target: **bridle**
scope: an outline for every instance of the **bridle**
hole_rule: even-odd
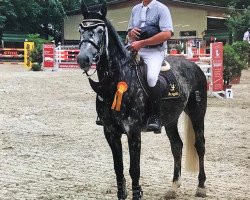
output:
[[[107,58],[108,61],[110,57],[108,49],[109,42],[108,33],[108,29],[106,24],[104,20],[96,19],[85,19],[80,23],[79,28],[79,29],[88,30],[92,30],[99,26],[102,26],[104,29],[102,40],[100,44],[101,45],[99,45],[92,40],[88,38],[84,38],[80,41],[79,45],[79,49],[81,49],[82,44],[85,43],[90,43],[97,51],[97,53],[94,59],[93,59],[96,64],[100,61],[100,57],[103,53],[105,51]],[[104,77],[111,77],[114,73],[116,71],[123,67],[125,65],[129,63],[131,63],[130,66],[136,66],[139,64],[138,63],[135,58],[136,57],[131,57],[133,58],[129,60],[117,67],[117,66],[114,68],[110,67],[113,65],[109,61],[106,67],[107,67],[103,72]],[[96,72],[97,68],[96,69],[91,75],[89,75],[87,70],[84,70],[83,74],[87,74],[85,75],[89,78]]]
[[[97,53],[93,60],[96,64],[100,61],[100,57],[103,53],[105,49],[106,51],[107,56],[109,56],[108,49],[108,34],[107,27],[104,21],[99,19],[85,19],[80,23],[79,28],[80,29],[87,30],[91,30],[97,28],[95,27],[102,26],[104,29],[104,31],[101,43],[100,42],[100,46],[92,40],[88,38],[84,39],[84,38],[80,41],[79,45],[79,49],[80,49],[83,43],[90,43],[97,51]],[[85,69],[84,72],[88,77],[93,75],[96,71],[96,69],[93,74],[89,75],[87,71]],[[106,45],[106,50],[105,48]]]

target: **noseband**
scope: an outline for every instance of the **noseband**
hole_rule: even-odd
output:
[[[106,37],[106,45],[108,44],[107,29],[105,22],[103,20],[95,19],[85,19],[80,23],[80,27],[78,28],[85,30],[92,30],[99,26],[102,26],[104,29],[105,30],[104,35],[102,39],[101,45],[99,47],[93,40],[89,39],[82,39],[79,44],[79,49],[80,49],[82,44],[86,42],[87,43],[89,43],[96,48],[97,52],[97,54],[94,59],[95,63],[98,63],[100,59],[100,56],[103,52],[104,47],[105,43],[105,35]]]

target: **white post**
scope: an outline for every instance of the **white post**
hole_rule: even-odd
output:
[[[60,57],[61,53],[60,55],[61,49],[61,45],[59,42],[59,44],[55,49],[55,63],[53,68],[52,71],[57,71],[59,68]]]

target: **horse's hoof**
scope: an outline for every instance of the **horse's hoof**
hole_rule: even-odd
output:
[[[141,186],[132,186],[133,193],[133,197],[132,200],[142,200],[143,194],[143,192]]]
[[[143,198],[141,197],[133,197],[132,200],[143,200]]]
[[[118,200],[123,200],[127,199],[127,191],[124,187],[123,190],[119,191],[118,192],[117,197],[118,195]]]
[[[206,189],[204,188],[197,187],[197,190],[195,195],[196,197],[200,197],[205,198],[207,196],[206,193]]]
[[[171,199],[175,199],[177,196],[177,195],[176,191],[173,190],[169,190],[164,197],[165,200]]]
[[[123,200],[127,199],[127,195],[126,182],[125,178],[123,178],[122,182],[118,182],[117,185],[118,190],[117,193],[118,200]]]

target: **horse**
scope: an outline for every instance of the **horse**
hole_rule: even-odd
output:
[[[124,170],[121,138],[124,133],[127,136],[129,149],[130,159],[129,173],[132,180],[132,200],[140,200],[143,196],[143,191],[139,181],[140,175],[141,132],[145,131],[146,121],[149,114],[149,100],[147,92],[147,85],[145,75],[145,63],[141,60],[136,60],[134,54],[129,51],[123,43],[110,21],[106,18],[107,10],[106,1],[103,2],[98,11],[89,11],[83,0],[82,0],[80,9],[84,18],[79,26],[80,40],[79,47],[80,51],[77,60],[80,67],[89,77],[89,84],[96,93],[96,111],[103,125],[104,134],[112,152],[117,186],[117,199],[124,200],[127,198],[126,180],[124,176]],[[161,111],[162,125],[170,141],[171,149],[174,159],[174,169],[172,185],[166,193],[166,198],[176,198],[181,182],[181,168],[183,143],[180,137],[177,126],[179,117],[184,110],[185,115],[187,151],[188,166],[191,168],[193,163],[199,169],[198,180],[198,184],[195,195],[199,197],[206,197],[206,192],[205,183],[206,177],[204,169],[205,142],[204,131],[204,120],[207,104],[207,81],[205,76],[201,69],[194,63],[184,58],[171,56],[167,56],[166,60],[171,66],[170,70],[164,71],[160,73],[162,91],[168,92],[178,87],[178,89],[171,98],[162,99]],[[93,81],[88,73],[93,62],[95,62],[98,81]],[[167,74],[171,74],[175,78],[177,83],[174,86],[167,81]]]

